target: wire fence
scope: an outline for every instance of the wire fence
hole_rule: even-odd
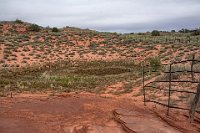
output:
[[[190,95],[196,95],[196,92],[193,88],[193,91],[190,89],[184,89],[184,87],[182,87],[178,89],[175,88],[177,87],[172,88],[172,84],[185,84],[190,88],[190,86],[194,86],[192,87],[196,89],[196,84],[200,84],[200,81],[195,80],[195,76],[196,77],[200,76],[200,71],[195,70],[194,67],[196,64],[200,64],[200,60],[196,60],[195,57],[195,55],[193,55],[192,59],[182,61],[178,62],[173,62],[169,64],[163,64],[158,66],[161,67],[168,67],[168,70],[160,70],[162,71],[155,70],[151,71],[150,69],[151,67],[150,65],[146,65],[144,61],[143,63],[143,67],[142,71],[143,77],[143,88],[144,104],[146,107],[146,103],[150,102],[153,103],[161,105],[167,107],[167,115],[169,115],[170,108],[171,108],[190,111],[188,110],[190,110],[189,106],[183,107],[181,105],[177,105],[175,104],[176,100],[172,100],[172,94],[177,93],[186,93]],[[164,80],[158,80],[158,78],[154,81],[146,83],[145,78],[149,72],[154,72],[152,73],[160,72],[159,76],[167,75]],[[189,69],[191,70],[184,70],[186,69],[180,70],[174,70],[173,67],[174,66],[178,64],[182,64],[187,63],[188,66],[189,64]],[[190,75],[189,78],[182,80],[178,79],[174,80],[173,74],[178,74],[176,73],[181,73],[184,75]],[[158,100],[155,100],[157,96],[156,97],[155,92],[159,92],[157,91],[161,92],[162,91],[165,96],[165,103],[161,102],[162,100],[158,98]],[[156,84],[158,84],[163,87],[161,87],[154,85]],[[200,111],[196,110],[197,111],[195,112],[200,114]],[[179,98],[177,101],[182,102]],[[152,95],[152,90],[155,91]],[[151,94],[152,96],[150,97],[149,95]],[[180,96],[184,97],[184,95],[179,96],[182,97]],[[195,75],[198,74],[198,76]],[[153,99],[152,97],[153,95]]]

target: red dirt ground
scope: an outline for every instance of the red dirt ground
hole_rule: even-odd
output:
[[[158,108],[156,109],[160,116],[152,110],[150,106],[144,107],[141,101],[134,102],[135,100],[131,98],[115,97],[111,97],[113,98],[107,96],[88,93],[83,93],[75,94],[77,93],[64,94],[64,93],[53,96],[47,93],[46,94],[42,93],[34,94],[26,93],[21,94],[14,94],[14,98],[5,97],[0,99],[0,133],[27,133],[25,132],[33,133],[37,132],[46,133],[52,133],[56,132],[63,133],[119,133],[134,132],[143,133],[156,131],[157,128],[160,133],[164,133],[169,131],[182,132],[193,133],[199,132],[200,127],[199,127],[198,123],[190,124],[189,123],[186,118],[182,119],[177,119],[169,124],[168,122],[175,120],[176,116],[168,117],[163,113],[163,108]],[[120,109],[125,110],[120,114],[130,118],[127,123],[126,118],[125,121],[131,129],[125,131],[124,122],[122,123],[118,121],[112,111]],[[148,119],[150,123],[151,122],[158,123],[157,126],[152,126],[148,124]],[[130,111],[134,114],[139,114],[131,117],[126,111]],[[166,131],[162,132],[163,127]]]

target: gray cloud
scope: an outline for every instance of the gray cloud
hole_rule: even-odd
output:
[[[125,32],[137,32],[151,30],[156,29],[161,30],[165,30],[178,29],[183,27],[186,28],[194,28],[200,26],[200,1],[198,0],[138,0],[74,0],[0,0],[0,21],[9,20],[21,19],[29,22],[36,23],[43,26],[54,26],[58,27],[69,26],[74,26],[84,28],[88,28],[102,31]]]

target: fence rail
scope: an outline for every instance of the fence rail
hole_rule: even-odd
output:
[[[157,101],[151,100],[146,100],[146,102],[150,102],[162,105],[163,106],[169,107],[168,106],[168,105],[165,104]],[[169,106],[171,108],[172,108],[176,109],[189,111],[191,109],[186,108],[178,107],[170,105]],[[196,113],[200,114],[200,111],[196,110]]]
[[[189,93],[196,94],[198,93],[190,91],[184,90],[179,90],[171,89],[171,91],[178,92],[182,92]],[[169,91],[167,90],[169,89],[160,89],[154,86],[144,86],[147,88],[153,88],[159,90]]]
[[[150,82],[146,84],[145,83],[145,74],[149,72],[159,72],[157,71],[145,71],[146,68],[150,68],[152,66],[148,65],[145,65],[144,61],[143,64],[143,73],[142,71],[143,77],[143,91],[144,101],[144,105],[146,105],[146,103],[151,102],[157,104],[162,105],[167,107],[167,115],[169,115],[170,108],[178,109],[183,110],[189,111],[191,109],[187,108],[177,107],[170,105],[171,101],[171,92],[176,92],[185,93],[196,94],[196,92],[194,92],[182,89],[180,90],[176,89],[172,89],[172,83],[185,83],[200,84],[200,82],[194,80],[194,74],[200,74],[200,72],[194,71],[194,64],[199,63],[200,63],[200,61],[195,59],[195,55],[193,55],[192,59],[180,61],[178,62],[173,62],[169,64],[159,65],[155,65],[158,66],[169,66],[169,71],[165,71],[161,73],[168,74],[169,74],[168,80],[157,80]],[[158,101],[152,100],[147,100],[146,98],[146,94],[147,88],[152,88],[158,90],[163,90],[168,92],[168,100],[167,104]],[[175,73],[190,73],[191,75],[191,80],[172,80],[172,74],[174,74]],[[172,71],[172,67],[173,65],[186,63],[189,62],[190,62],[191,69],[189,70],[180,70]],[[155,87],[157,86],[150,85],[153,83],[168,83],[168,89],[162,89]],[[200,111],[196,110],[196,112],[200,114]]]

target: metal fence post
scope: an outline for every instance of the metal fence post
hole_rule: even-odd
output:
[[[143,79],[142,77],[143,81],[143,90],[144,102],[144,106],[146,106],[146,97],[145,93],[144,80],[144,73],[145,75],[144,68],[144,62],[143,60],[142,67],[142,75]]]
[[[191,67],[191,76],[193,82],[194,80],[194,76],[193,67],[195,58],[195,54],[193,54]]]
[[[171,76],[172,72],[171,74],[172,70],[171,71],[172,67],[172,64],[170,64],[170,68],[169,73],[170,71],[169,75],[170,73],[169,78],[169,88],[168,101],[168,106],[167,115],[169,115],[170,102],[171,90]]]

